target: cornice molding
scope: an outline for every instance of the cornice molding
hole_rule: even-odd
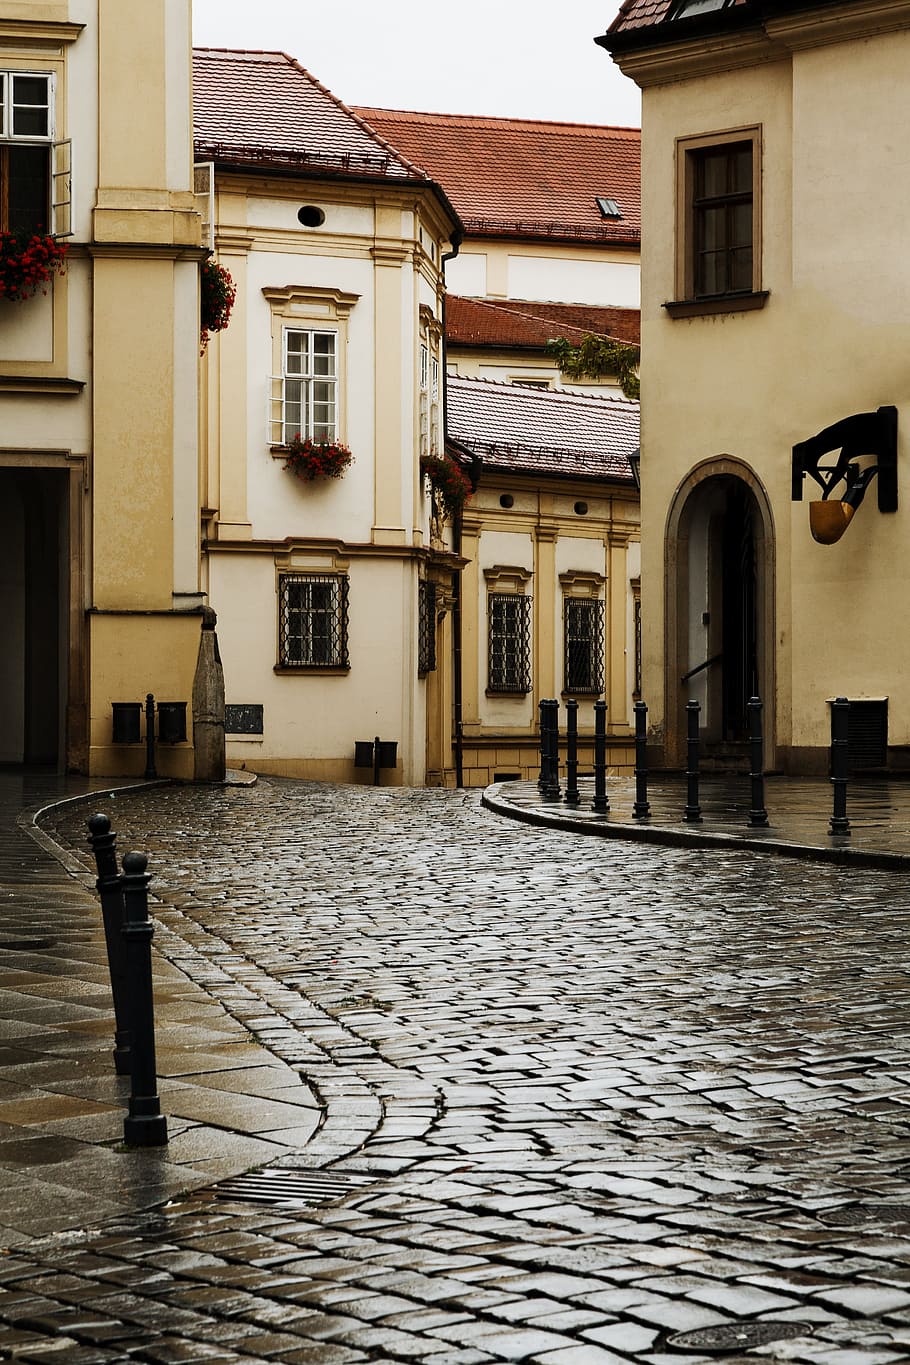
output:
[[[785,60],[793,52],[910,28],[910,0],[855,0],[852,4],[836,7],[802,8],[795,13],[767,16],[753,27],[673,41],[664,41],[626,51],[617,50],[611,55],[622,72],[642,88]]]
[[[0,20],[0,41],[6,42],[23,41],[30,45],[45,47],[58,47],[62,44],[71,44],[77,40],[85,28],[85,24],[62,21],[44,20],[6,20]]]

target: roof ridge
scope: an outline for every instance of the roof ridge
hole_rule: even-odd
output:
[[[567,120],[554,120],[534,118],[475,114],[455,114],[438,111],[427,111],[396,109],[389,109],[374,105],[366,106],[356,105],[356,109],[366,114],[374,113],[393,118],[417,119],[428,122],[456,122],[471,123],[477,126],[523,125],[535,127],[564,128],[595,134],[607,132],[626,134],[635,139],[640,139],[641,129],[633,125],[600,124]]]
[[[571,389],[531,389],[506,381],[493,379],[488,377],[463,376],[449,374],[447,378],[447,386],[454,383],[476,386],[483,385],[508,391],[521,401],[549,400],[556,399],[564,400],[569,399],[616,406],[624,410],[635,409],[639,407],[638,401],[605,394],[594,394]]]
[[[532,321],[538,322],[550,320],[532,312],[527,312],[520,308],[503,308],[500,304],[514,302],[510,300],[501,301],[477,298],[470,301],[506,314],[511,317],[522,317]],[[559,323],[563,329],[578,332],[583,336],[592,335],[627,345],[635,345],[608,333],[566,322]],[[573,305],[563,304],[563,308],[592,306],[581,304]],[[535,302],[529,300],[515,301],[520,303]],[[541,303],[542,307],[551,306],[546,303]],[[554,322],[559,320],[553,317]]]

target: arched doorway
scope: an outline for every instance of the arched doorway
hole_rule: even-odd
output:
[[[774,689],[773,631],[770,617],[773,601],[773,532],[768,501],[758,480],[747,467],[728,457],[701,465],[678,490],[667,526],[667,593],[668,647],[667,651],[668,747],[672,762],[681,766],[685,757],[685,705],[690,700],[698,700],[705,755],[736,767],[748,761],[748,699],[755,694],[765,700],[766,764],[771,764],[774,745],[773,705]]]

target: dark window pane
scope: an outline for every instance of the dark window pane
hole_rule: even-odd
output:
[[[49,151],[47,147],[10,145],[6,148],[8,171],[8,230],[30,232],[49,231]]]
[[[735,192],[743,192],[750,193],[752,189],[752,147],[750,145],[736,149],[731,156],[731,178],[730,189]]]

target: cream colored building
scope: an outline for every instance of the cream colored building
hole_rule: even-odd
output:
[[[523,385],[607,393],[620,391],[612,376],[566,384],[544,346],[548,337],[564,336],[576,344],[590,331],[637,343],[640,235],[639,129],[560,122],[361,108],[360,112],[380,134],[442,185],[464,223],[465,236],[456,258],[447,263],[447,367],[450,373]]]
[[[459,530],[459,549],[467,562],[460,583],[461,687],[454,736],[457,766],[466,786],[484,786],[499,779],[536,777],[539,771],[539,702],[544,699],[560,699],[560,723],[565,728],[567,700],[578,702],[579,758],[585,772],[593,761],[594,702],[607,702],[607,762],[615,772],[633,767],[633,702],[639,695],[640,560],[638,499],[628,459],[638,445],[638,405],[621,398],[528,389],[504,382],[449,376],[447,401],[449,434],[480,463],[476,492],[466,505]]]
[[[745,698],[755,690],[765,702],[768,765],[793,772],[826,771],[832,697],[851,698],[853,766],[905,768],[910,744],[910,640],[899,624],[910,577],[906,548],[910,519],[902,477],[910,403],[907,353],[910,279],[906,242],[910,187],[905,131],[910,121],[910,6],[902,0],[845,0],[794,4],[628,0],[603,44],[643,90],[642,459],[644,698],[649,702],[655,754],[675,765],[683,760],[683,712],[688,698],[701,701],[703,735],[717,745],[743,742]],[[809,502],[828,494],[826,512],[839,517],[874,467],[879,470],[840,540],[820,544],[810,531]],[[889,472],[889,444],[897,461],[897,482]],[[895,448],[880,420],[898,428]],[[834,427],[813,449],[802,444]],[[870,413],[847,429],[835,424]]]
[[[112,702],[141,702],[150,691],[161,701],[190,703],[200,628],[196,382],[199,327],[200,224],[191,190],[190,0],[154,0],[127,6],[120,0],[5,1],[0,8],[0,229],[31,237],[49,233],[68,246],[65,271],[28,299],[0,298],[0,547],[4,648],[0,676],[0,763],[48,765],[98,773],[142,772],[143,747],[112,744]],[[192,775],[190,742],[159,750],[159,771]]]
[[[198,190],[210,194],[213,246],[238,288],[231,325],[209,343],[204,365],[204,447],[203,504],[206,589],[217,613],[226,681],[228,762],[260,771],[331,780],[372,780],[372,770],[355,767],[355,745],[376,739],[397,745],[397,767],[382,771],[382,780],[420,785],[430,769],[440,782],[451,772],[448,605],[456,560],[439,537],[431,543],[430,506],[419,457],[442,449],[442,264],[461,234],[457,216],[441,190],[284,54],[198,50],[195,55],[195,133]],[[288,441],[296,435],[347,444],[354,459],[341,478],[303,482],[284,468]]]

